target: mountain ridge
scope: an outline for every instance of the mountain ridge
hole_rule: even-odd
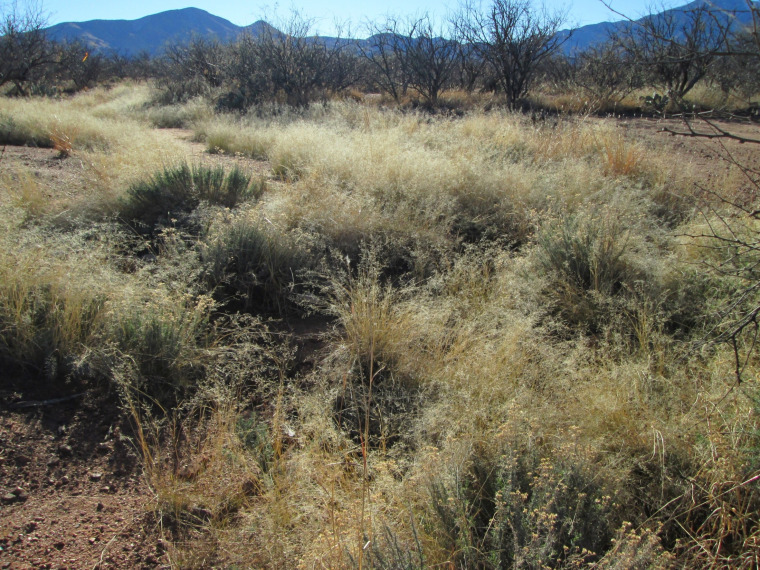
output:
[[[46,29],[48,36],[57,41],[80,41],[93,51],[117,53],[131,57],[143,52],[156,56],[170,43],[184,43],[195,37],[214,38],[223,42],[234,41],[242,32],[249,31],[256,35],[268,24],[263,19],[246,26],[238,26],[225,19],[198,8],[190,7],[161,12],[133,20],[92,20],[81,22],[65,22],[53,25]],[[573,29],[564,29],[557,32],[563,40],[563,52],[570,54],[580,51],[605,40],[612,31],[642,20],[667,14],[683,17],[690,10],[704,6],[729,13],[736,13],[736,20],[742,24],[752,21],[745,0],[695,0],[682,6],[630,20],[623,19],[586,25]],[[338,39],[324,35],[320,40],[333,43]]]

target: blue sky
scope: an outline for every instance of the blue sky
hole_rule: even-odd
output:
[[[322,0],[275,4],[245,0],[51,0],[41,0],[42,8],[47,13],[49,24],[70,21],[83,21],[95,19],[134,19],[164,11],[192,6],[205,10],[239,25],[247,25],[259,19],[276,20],[278,14],[282,19],[294,7],[304,16],[314,20],[315,31],[323,35],[332,35],[335,21],[350,21],[356,37],[361,37],[361,24],[368,20],[377,20],[388,14],[403,16],[427,13],[444,18],[448,7],[456,8],[458,1],[454,0],[448,4],[429,0],[394,0],[378,3],[350,0]],[[600,0],[576,0],[569,3],[568,23],[580,25],[621,19],[617,15],[609,11]],[[632,16],[640,16],[648,12],[647,7],[652,4],[651,0],[612,0],[611,5],[616,9]],[[560,0],[545,0],[545,5],[551,10],[568,6],[568,2]],[[666,2],[667,7],[683,4],[689,0]]]

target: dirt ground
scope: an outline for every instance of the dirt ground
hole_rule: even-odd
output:
[[[139,454],[133,440],[130,420],[119,410],[115,394],[91,391],[81,394],[62,393],[54,396],[25,392],[23,379],[6,378],[0,371],[0,569],[44,568],[49,569],[170,568],[169,549],[151,509],[153,496],[144,478]],[[730,168],[728,157],[756,169],[760,168],[760,145],[671,135],[662,130],[685,131],[681,120],[624,119],[602,119],[615,122],[632,138],[679,161],[696,166],[707,182]],[[75,193],[85,190],[84,167],[75,155],[61,160],[55,150],[9,146],[1,150],[0,171],[24,164],[42,181],[52,200],[58,192]],[[189,157],[228,166],[235,162],[263,174],[267,171],[266,163],[249,161],[240,157],[205,154],[203,145],[191,142],[189,131],[174,130],[176,137],[187,144]],[[752,138],[760,138],[758,124],[720,124],[732,132]]]
[[[71,394],[65,391],[41,393],[27,390],[23,379],[3,378],[0,393],[0,569],[168,568],[166,552],[149,508],[151,493],[145,483],[138,454],[130,437],[131,427],[118,408],[116,395],[94,390]]]
[[[683,120],[676,118],[668,119],[627,118],[615,120],[633,141],[641,141],[650,149],[668,156],[685,167],[690,166],[707,187],[711,182],[734,168],[733,162],[755,171],[760,171],[760,144],[723,138],[715,139],[692,136],[682,136],[674,133],[689,133],[689,128]],[[722,121],[713,121],[717,127],[735,135],[760,142],[760,124],[743,121],[730,122]],[[689,122],[695,132],[708,135],[718,133],[708,123],[697,120]]]

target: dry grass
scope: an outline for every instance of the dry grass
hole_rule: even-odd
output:
[[[77,162],[76,177],[82,181],[87,193],[71,196],[71,203],[57,199],[58,213],[65,210],[74,211],[114,212],[117,207],[118,195],[128,183],[142,178],[146,172],[158,170],[166,164],[174,164],[184,157],[184,150],[173,135],[152,130],[142,120],[139,110],[148,100],[151,92],[144,87],[132,87],[128,85],[109,90],[101,88],[63,100],[36,99],[29,101],[5,98],[0,101],[0,140],[9,144],[38,146],[54,148],[62,158],[75,154]]]
[[[61,228],[50,216],[92,196],[78,196],[51,207],[29,171],[7,171],[0,180],[11,200],[4,200],[0,299],[3,360],[38,370],[56,349],[78,362],[107,362],[101,369],[122,387],[136,425],[159,518],[178,567],[496,567],[511,564],[616,568],[714,564],[750,567],[757,538],[757,357],[749,357],[742,386],[732,384],[732,350],[697,343],[714,324],[716,308],[736,291],[737,282],[699,270],[723,254],[687,237],[705,229],[685,208],[673,217],[662,214],[690,188],[688,174],[676,176],[669,161],[608,122],[566,118],[540,125],[514,113],[474,111],[454,120],[340,101],[296,113],[244,118],[211,117],[197,100],[184,107],[154,110],[153,124],[191,124],[209,151],[270,161],[269,180],[258,202],[188,205],[180,220],[169,218],[140,235],[91,209],[89,221]],[[32,119],[40,109],[55,110],[61,126],[80,124],[67,161],[81,159],[90,192],[109,191],[111,209],[134,182],[188,158],[182,142],[131,117],[151,93],[142,88],[92,92],[68,101],[3,102],[28,132],[48,133],[52,123]],[[266,326],[235,311],[288,318]]]

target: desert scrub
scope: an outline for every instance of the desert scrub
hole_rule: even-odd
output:
[[[167,403],[177,402],[186,390],[191,390],[202,375],[201,357],[211,338],[209,320],[214,304],[210,298],[202,296],[197,298],[187,295],[173,295],[163,290],[137,292],[141,296],[125,295],[114,299],[107,307],[108,327],[106,331],[106,343],[113,342],[117,359],[133,370],[131,388],[140,390],[160,402]]]
[[[235,213],[221,212],[211,220],[208,232],[201,247],[201,260],[205,269],[205,278],[208,284],[225,303],[233,301],[247,310],[254,308],[283,312],[289,304],[288,296],[295,283],[295,276],[303,269],[308,268],[311,262],[292,236],[278,230],[271,222],[253,210]]]
[[[435,534],[445,541],[442,548],[453,553],[458,566],[470,568],[555,567],[592,562],[599,559],[610,546],[612,535],[610,524],[614,522],[610,499],[596,480],[592,463],[583,451],[559,450],[557,454],[541,456],[536,450],[503,449],[494,458],[485,444],[474,447],[463,472],[458,474],[444,472],[429,482],[430,504],[434,520],[441,530]]]
[[[115,201],[115,188],[120,189],[141,178],[148,172],[165,165],[176,163],[186,155],[186,150],[173,135],[149,129],[140,110],[147,97],[144,87],[132,88],[127,85],[108,89],[100,88],[70,97],[55,100],[40,98],[18,99],[0,98],[0,140],[7,144],[37,146],[56,149],[64,154],[76,154],[80,160],[82,170],[76,174],[86,182],[87,192],[71,198],[91,204],[97,202],[99,208]],[[83,205],[75,204],[74,209],[80,210]]]
[[[58,140],[67,139],[70,151],[80,151],[107,150],[111,143],[110,132],[110,122],[96,119],[86,112],[75,109],[66,101],[59,101],[47,99],[17,100],[2,98],[0,102],[0,142],[5,144],[39,146],[53,148]]]
[[[584,124],[558,128],[558,133],[529,128],[519,116],[506,113],[473,114],[456,121],[364,108],[348,103],[332,104],[329,114],[317,120],[307,116],[297,120],[247,117],[235,123],[217,118],[196,129],[196,136],[207,143],[208,149],[270,159],[274,176],[293,183],[293,190],[266,207],[268,216],[286,218],[307,231],[316,228],[335,238],[336,243],[345,241],[341,234],[368,237],[379,228],[391,228],[401,234],[456,241],[500,240],[522,245],[530,240],[535,217],[547,211],[573,213],[591,202],[609,198],[608,194],[632,191],[640,195],[646,178],[639,170],[621,174],[609,171],[601,164],[605,138],[617,143],[623,140],[611,127],[606,130]],[[343,202],[349,209],[334,206]],[[315,200],[321,207],[310,207]],[[336,215],[344,219],[336,223]]]
[[[0,357],[8,367],[16,367],[40,375],[44,372],[49,380],[58,380],[71,371],[75,361],[85,354],[98,339],[102,328],[111,275],[105,264],[105,253],[102,248],[95,246],[85,247],[82,236],[61,234],[23,226],[24,215],[14,208],[2,208],[3,229],[0,235],[3,247],[0,256]]]
[[[169,218],[173,214],[185,213],[193,210],[203,201],[227,207],[233,207],[243,200],[259,197],[263,190],[263,182],[253,180],[252,176],[235,167],[227,173],[222,167],[210,167],[199,165],[190,167],[186,162],[174,167],[166,167],[149,178],[132,184],[128,189],[123,204],[123,215],[126,219],[139,221],[151,227],[162,219]]]

